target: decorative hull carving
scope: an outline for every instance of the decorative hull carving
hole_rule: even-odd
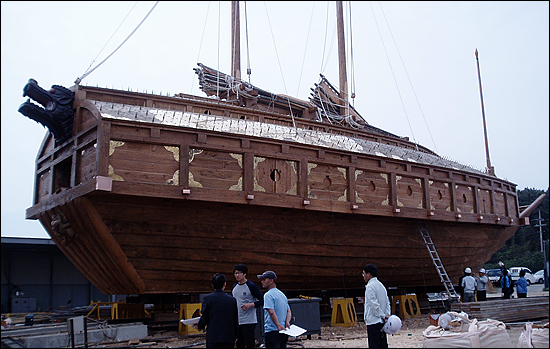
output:
[[[47,135],[37,158],[34,205],[27,210],[27,218],[39,219],[61,250],[105,294],[134,294],[208,292],[210,275],[217,272],[230,274],[234,264],[247,263],[252,274],[274,269],[279,276],[278,285],[284,290],[306,290],[361,289],[364,284],[359,271],[368,262],[377,263],[386,286],[407,287],[442,285],[418,228],[418,222],[425,223],[451,280],[457,280],[465,265],[479,269],[519,227],[517,197],[514,184],[443,159],[390,134],[354,131],[353,138],[340,125],[328,126],[312,120],[295,120],[296,130],[288,116],[195,97],[167,97],[80,86],[75,103],[78,133],[69,139],[74,141],[55,147],[52,135]]]
[[[53,85],[49,91],[42,89],[34,79],[29,79],[23,90],[23,97],[27,96],[31,97],[19,107],[18,111],[29,118],[41,124],[49,130],[54,136],[57,143],[63,143],[72,136],[73,130],[74,111],[73,107],[74,97],[74,93],[65,87],[58,85]],[[30,98],[44,106],[41,107],[31,102]]]

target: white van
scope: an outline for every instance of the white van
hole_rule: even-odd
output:
[[[527,281],[527,284],[530,285],[536,283],[536,279],[535,277],[529,268],[525,267],[513,267],[509,269],[511,278],[514,282],[518,280],[520,278],[519,274],[522,269],[525,270],[525,277]]]

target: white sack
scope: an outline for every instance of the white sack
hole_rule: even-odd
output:
[[[524,329],[520,335],[518,341],[518,348],[549,348],[549,334],[550,330],[548,327],[544,328],[532,328],[533,324],[529,322],[525,324]]]
[[[477,319],[473,319],[466,331],[461,332],[445,330],[438,326],[430,326],[423,332],[425,348],[513,348],[509,334],[507,333],[505,324],[499,321],[489,319],[485,321],[478,322]]]

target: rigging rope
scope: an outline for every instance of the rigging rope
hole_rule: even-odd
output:
[[[299,78],[298,83],[296,94],[297,97],[299,94],[299,90],[303,71],[306,55],[307,50],[307,46],[309,41],[311,26],[313,18],[314,10],[315,6],[315,2],[313,2],[312,10],[311,13],[309,26],[307,35],[306,42],[304,49],[304,54]]]
[[[349,44],[350,50],[350,65],[351,71],[350,76],[351,94],[352,104],[354,107],[355,91],[355,80],[354,63],[353,48],[352,27],[352,20],[351,1],[349,1],[349,38],[350,46]]]
[[[403,60],[397,45],[390,27],[384,12],[381,4],[379,3],[383,16],[395,46],[399,57],[406,74],[407,77],[412,90],[416,101],[419,108],[422,116],[427,128],[431,139],[435,149],[437,153],[438,152],[437,147],[433,138],[428,124],[417,96],[411,80]]]
[[[143,19],[137,26],[120,45],[108,56],[91,70],[75,80],[75,84],[80,84],[80,82],[94,71],[100,66],[116,52],[137,30],[141,25],[148,17],[157,5],[158,5],[159,1],[158,2],[157,0],[151,9]]]
[[[409,127],[411,131],[412,137],[418,151],[418,145],[416,141],[408,115],[407,111],[404,104],[400,89],[399,88],[391,62],[389,58],[388,53],[379,28],[374,11],[372,7],[372,4],[369,3],[378,32],[387,58],[388,62],[396,87],[401,102]]]
[[[277,49],[275,40],[272,29],[268,12],[266,5],[264,1],[264,9],[265,9],[269,27],[273,42],[277,59],[278,64],[286,96],[285,96],[288,102],[289,109],[290,113],[293,123],[294,128],[296,129],[295,119],[292,110],[292,108],[290,103],[290,99],[288,98],[288,94],[281,65]]]
[[[220,57],[220,24],[221,18],[220,9],[221,5],[219,1],[218,4],[218,36],[217,55],[217,80],[216,87],[217,85],[216,95],[219,100],[219,75],[220,69],[219,65]]]
[[[207,22],[209,11],[210,6],[210,2],[208,2],[208,5],[205,18],[203,29],[201,37],[201,42],[200,40],[199,48],[196,61],[199,62],[199,59],[202,46]],[[191,94],[193,89],[195,79],[191,79],[192,83],[191,88]]]
[[[249,83],[251,83],[251,70],[249,50],[248,28],[248,26],[246,1],[244,1],[245,9],[245,32],[246,36],[247,56],[247,72]]]

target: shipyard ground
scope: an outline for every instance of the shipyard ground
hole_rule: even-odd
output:
[[[288,348],[367,348],[366,326],[359,315],[359,323],[351,327],[337,326],[330,326],[330,319],[322,318],[320,335],[302,336],[290,339]],[[97,342],[90,339],[88,343],[88,348],[130,348],[205,348],[205,334],[199,334],[184,336],[179,336],[175,327],[155,328],[149,326],[148,335],[137,339]],[[397,334],[388,337],[389,347],[400,348],[423,348],[423,332],[430,324],[429,315],[424,313],[419,316],[403,320],[403,326]],[[517,347],[519,337],[526,321],[507,322],[506,327],[513,347]],[[542,285],[531,285],[529,289],[529,297],[548,297],[550,292],[543,290]],[[548,317],[531,320],[536,324],[543,324],[548,322]],[[489,295],[489,300],[499,298],[500,290],[496,288],[495,293]],[[8,331],[3,331],[3,337]]]

